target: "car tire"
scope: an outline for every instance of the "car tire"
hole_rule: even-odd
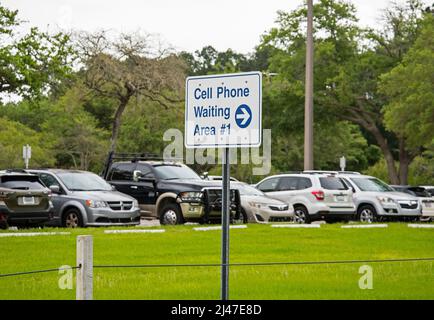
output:
[[[243,208],[241,208],[240,213],[240,215],[239,219],[232,218],[231,221],[232,224],[246,224],[248,223],[248,219],[247,214]]]
[[[163,225],[173,225],[180,224],[184,223],[184,219],[182,215],[180,207],[176,204],[174,203],[170,203],[165,205],[162,209],[160,213],[160,224]]]
[[[366,223],[372,223],[377,221],[378,217],[377,218],[377,213],[375,209],[372,205],[362,205],[358,210],[357,215],[357,219],[359,222]]]
[[[294,207],[294,220],[296,223],[303,224],[310,224],[311,222],[310,216],[308,211],[304,206],[298,205]]]
[[[83,218],[80,211],[75,208],[67,210],[63,215],[62,218],[62,226],[66,228],[80,228],[84,226],[83,222]]]
[[[8,221],[0,221],[0,230],[5,230],[9,228],[9,226],[7,222]]]

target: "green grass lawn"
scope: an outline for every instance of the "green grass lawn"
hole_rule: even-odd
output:
[[[362,264],[326,265],[258,266],[233,266],[230,271],[230,299],[434,299],[434,261],[420,262],[372,263],[374,288],[370,290],[361,290],[358,285],[361,276],[358,272]],[[94,235],[94,265],[138,264],[220,263],[221,231],[200,232],[192,230],[192,226],[166,227],[166,232],[159,234],[105,234],[102,228],[73,230],[70,236],[10,237],[0,238],[0,274],[49,268],[57,268],[63,265],[75,265],[76,236],[86,234]],[[434,257],[434,229],[409,229],[406,224],[395,223],[384,229],[342,229],[340,224],[322,225],[320,229],[300,229],[272,228],[266,225],[248,225],[248,229],[233,229],[230,233],[230,259],[231,263],[244,262],[272,262],[377,259]],[[135,269],[94,269],[94,299],[219,299],[220,281],[220,267],[179,267],[175,268]],[[0,299],[75,299],[75,290],[62,290],[58,288],[59,273],[50,273],[0,278]],[[42,232],[66,230],[45,228]]]

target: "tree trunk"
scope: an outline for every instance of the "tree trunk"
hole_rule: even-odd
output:
[[[110,148],[110,152],[115,152],[116,150],[116,145],[119,133],[119,131],[121,124],[121,118],[124,111],[129,101],[130,97],[131,96],[127,96],[120,100],[120,102],[115,114],[112,127],[112,133],[110,141],[111,141]]]
[[[386,162],[388,173],[391,184],[399,184],[399,178],[394,159],[386,138],[384,136],[376,125],[371,125],[365,128],[373,135],[376,141],[382,152]]]
[[[399,176],[400,184],[403,185],[407,185],[408,183],[408,176],[409,166],[412,160],[412,158],[407,150],[406,151],[405,141],[402,137],[399,140]]]

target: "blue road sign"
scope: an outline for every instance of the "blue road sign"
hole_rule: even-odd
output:
[[[241,128],[247,128],[251,122],[252,118],[252,112],[249,106],[245,104],[241,104],[237,109],[235,115],[236,124]]]

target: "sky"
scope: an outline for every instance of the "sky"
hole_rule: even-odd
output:
[[[94,31],[104,29],[121,32],[130,32],[141,31],[159,35],[164,41],[179,51],[183,50],[192,52],[210,44],[220,51],[230,48],[240,53],[250,53],[259,42],[262,34],[274,26],[278,10],[290,11],[303,4],[303,0],[166,0],[2,0],[1,4],[11,9],[18,9],[21,19],[28,21],[27,26],[36,26],[45,31],[74,30]],[[351,0],[356,6],[361,25],[378,26],[381,10],[389,5],[389,0]]]

